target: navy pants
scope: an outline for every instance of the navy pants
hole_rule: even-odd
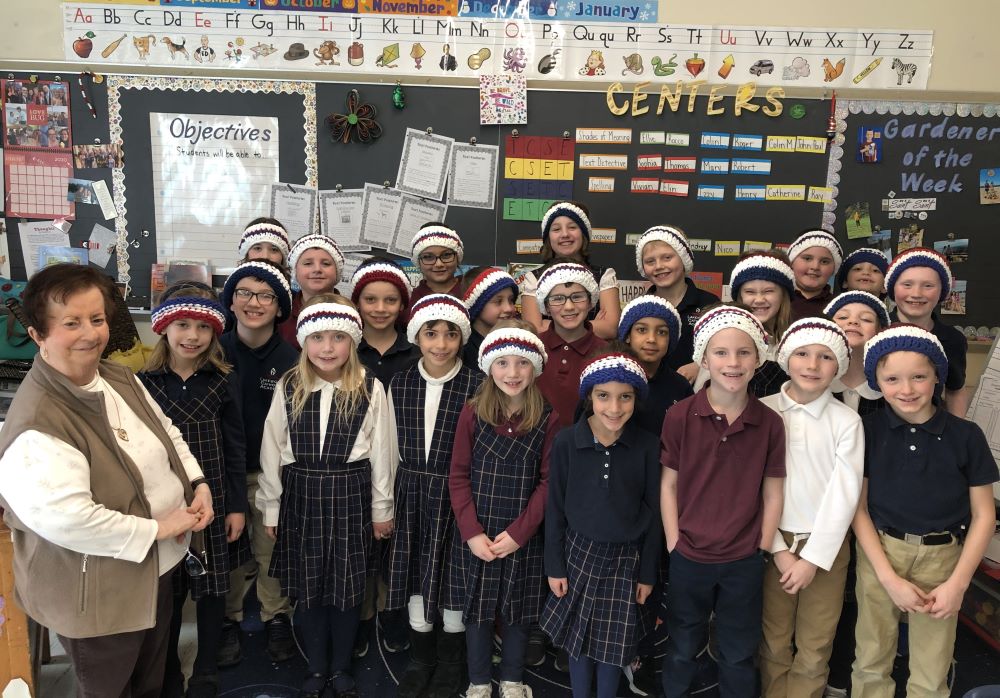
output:
[[[720,694],[723,698],[753,696],[757,689],[757,676],[754,661],[761,638],[762,608],[762,587],[765,559],[759,552],[737,561],[722,563],[700,563],[684,557],[676,550],[670,554],[670,575],[668,591],[667,622],[669,636],[662,674],[665,698],[680,698],[689,695],[697,673],[698,663],[696,658],[707,643],[709,621],[714,610],[719,649],[718,668]]]
[[[466,636],[469,676],[470,683],[477,685],[490,684],[494,638],[494,622],[466,625]],[[506,624],[503,629],[501,659],[498,675],[499,681],[522,682],[523,676],[529,626],[525,625],[514,626]]]

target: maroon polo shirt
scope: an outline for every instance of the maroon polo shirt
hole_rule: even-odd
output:
[[[417,286],[411,291],[409,301],[409,307],[412,308],[416,301],[423,297],[437,292],[433,291],[427,284],[426,279],[421,279]],[[462,297],[461,277],[456,277],[455,282],[451,289],[447,291],[447,294],[460,298]]]
[[[811,298],[806,298],[796,287],[791,299],[791,320],[793,321],[804,318],[811,317],[823,317],[823,310],[835,296],[829,286],[825,286],[819,294]]]
[[[696,394],[674,405],[667,411],[661,434],[661,465],[677,471],[677,500],[680,534],[677,548],[684,557],[703,563],[720,563],[734,561],[751,556],[760,546],[763,508],[762,491],[764,477],[785,478],[785,429],[781,417],[750,394],[746,408],[733,424],[712,409],[707,397],[707,387]]]
[[[567,342],[555,332],[554,323],[544,332],[540,336],[545,346],[548,358],[542,374],[536,381],[543,395],[558,415],[560,428],[573,424],[576,408],[579,401],[579,383],[582,370],[590,353],[597,349],[606,345],[606,341],[598,337],[593,332],[589,320],[585,325],[588,334],[573,342]]]

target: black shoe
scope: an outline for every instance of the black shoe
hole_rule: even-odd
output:
[[[542,665],[545,660],[546,652],[547,636],[537,627],[529,631],[525,656],[525,665],[534,667]]]
[[[559,649],[553,662],[553,665],[556,670],[563,673],[569,673],[569,656],[567,651],[563,649]]]
[[[286,661],[296,656],[298,652],[294,639],[291,624],[287,614],[279,613],[265,623],[267,638],[266,653],[271,661],[277,663]]]
[[[316,673],[309,673],[306,677],[299,691],[299,698],[321,698],[324,694],[327,684],[327,678],[324,674]]]
[[[369,619],[361,621],[357,629],[352,652],[352,658],[359,659],[364,657],[368,654],[371,629],[373,619]]]
[[[241,631],[239,622],[226,618],[223,623],[222,632],[219,648],[216,657],[216,663],[219,668],[224,668],[238,665],[242,658],[241,643]]]
[[[397,692],[398,698],[419,698],[427,687],[435,673],[435,668],[438,662],[435,632],[417,632],[410,629],[410,660],[400,680]]]
[[[461,694],[467,685],[466,640],[465,633],[447,633],[442,631],[438,634],[437,643],[437,666],[426,694],[427,698],[454,698]]]
[[[656,695],[660,688],[661,682],[656,674],[659,662],[653,657],[649,656],[637,658],[623,669],[630,690],[633,694],[641,696],[649,696]]]
[[[332,675],[327,683],[331,688],[335,698],[359,698],[360,695],[354,681],[353,677],[345,672],[339,672]]]
[[[386,651],[393,654],[405,651],[410,648],[410,641],[408,635],[409,626],[401,611],[396,610],[392,611],[384,611],[378,614],[379,626],[381,630],[382,643]]]
[[[186,698],[216,698],[218,695],[218,677],[215,675],[195,675],[190,678],[186,694]]]

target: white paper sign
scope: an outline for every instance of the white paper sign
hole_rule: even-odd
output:
[[[402,200],[394,231],[392,243],[388,247],[389,252],[405,257],[409,257],[411,250],[411,241],[421,226],[429,222],[443,222],[447,211],[447,205],[422,199],[404,194]]]
[[[108,228],[100,224],[95,224],[86,245],[91,263],[102,268],[106,268],[117,241],[116,233]]]
[[[455,206],[494,209],[499,157],[499,147],[490,145],[454,144],[451,153],[447,204]]]
[[[402,191],[370,183],[366,183],[364,187],[364,194],[362,208],[361,231],[360,240],[364,244],[385,249],[392,243],[402,201]]]
[[[277,182],[270,185],[270,197],[269,216],[279,220],[289,233],[290,238],[293,243],[302,236],[313,233],[316,228],[318,205],[318,193],[316,189],[307,186]]]
[[[364,195],[363,188],[337,191],[320,191],[320,212],[322,233],[335,240],[342,252],[370,251],[370,246],[361,243],[362,208]]]
[[[39,248],[46,245],[53,246],[70,246],[69,235],[55,227],[51,221],[31,221],[27,222],[19,222],[18,226],[22,252],[26,271],[29,278],[38,268]]]
[[[396,186],[399,190],[426,198],[440,201],[444,196],[451,150],[454,144],[454,139],[408,128],[406,132]]]

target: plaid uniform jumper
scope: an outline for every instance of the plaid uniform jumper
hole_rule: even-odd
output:
[[[455,525],[448,489],[448,478],[457,422],[464,406],[475,392],[483,376],[464,365],[453,378],[444,384],[435,422],[429,457],[425,457],[425,400],[427,384],[416,365],[395,375],[390,385],[398,435],[400,461],[394,487],[395,525],[389,556],[387,609],[404,608],[413,594],[424,598],[425,622],[434,623],[438,617],[438,605],[443,593],[452,555],[452,541]]]
[[[759,398],[765,397],[780,392],[781,386],[789,379],[787,374],[781,369],[777,361],[767,360],[763,365],[756,370],[749,383],[748,391]]]
[[[309,608],[329,605],[345,611],[362,603],[373,538],[371,513],[372,499],[371,465],[368,459],[346,462],[369,409],[374,380],[366,373],[364,380],[367,394],[360,400],[353,414],[343,415],[343,422],[331,409],[322,451],[319,436],[321,391],[311,391],[299,419],[292,419],[291,381],[282,382],[290,442],[295,462],[284,466],[281,473],[282,488],[277,535],[269,574],[280,581],[282,593]]]

